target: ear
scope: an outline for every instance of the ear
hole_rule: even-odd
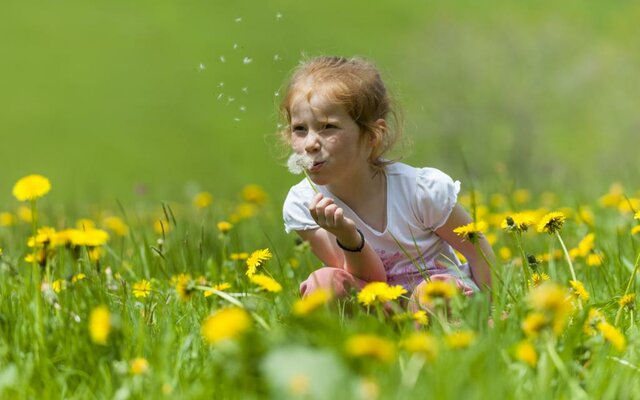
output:
[[[370,143],[372,147],[376,147],[382,140],[383,135],[387,128],[387,125],[385,120],[381,118],[377,120],[374,122],[375,128],[371,133],[370,138]]]

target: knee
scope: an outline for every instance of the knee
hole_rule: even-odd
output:
[[[331,291],[336,297],[344,297],[348,295],[351,288],[357,286],[355,278],[345,270],[337,268],[327,267],[323,267],[313,272],[300,286],[300,292],[303,297],[319,289],[323,289]]]

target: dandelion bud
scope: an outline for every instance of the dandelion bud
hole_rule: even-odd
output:
[[[507,216],[506,218],[506,222],[509,227],[513,227],[515,224],[515,223],[512,217],[511,216]]]
[[[533,254],[529,254],[528,256],[527,254],[527,261],[530,267],[535,270],[537,267],[539,263],[539,262]]]

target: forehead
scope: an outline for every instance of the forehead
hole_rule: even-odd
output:
[[[317,119],[338,118],[346,118],[350,117],[344,106],[333,100],[326,93],[309,88],[298,90],[296,94],[291,98],[290,109],[292,119],[313,117]]]

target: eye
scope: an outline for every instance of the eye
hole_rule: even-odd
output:
[[[323,126],[323,130],[335,129],[339,128],[336,125],[332,124],[326,124]]]
[[[298,134],[302,134],[306,133],[306,129],[304,126],[300,125],[293,125],[291,129],[293,133]]]

